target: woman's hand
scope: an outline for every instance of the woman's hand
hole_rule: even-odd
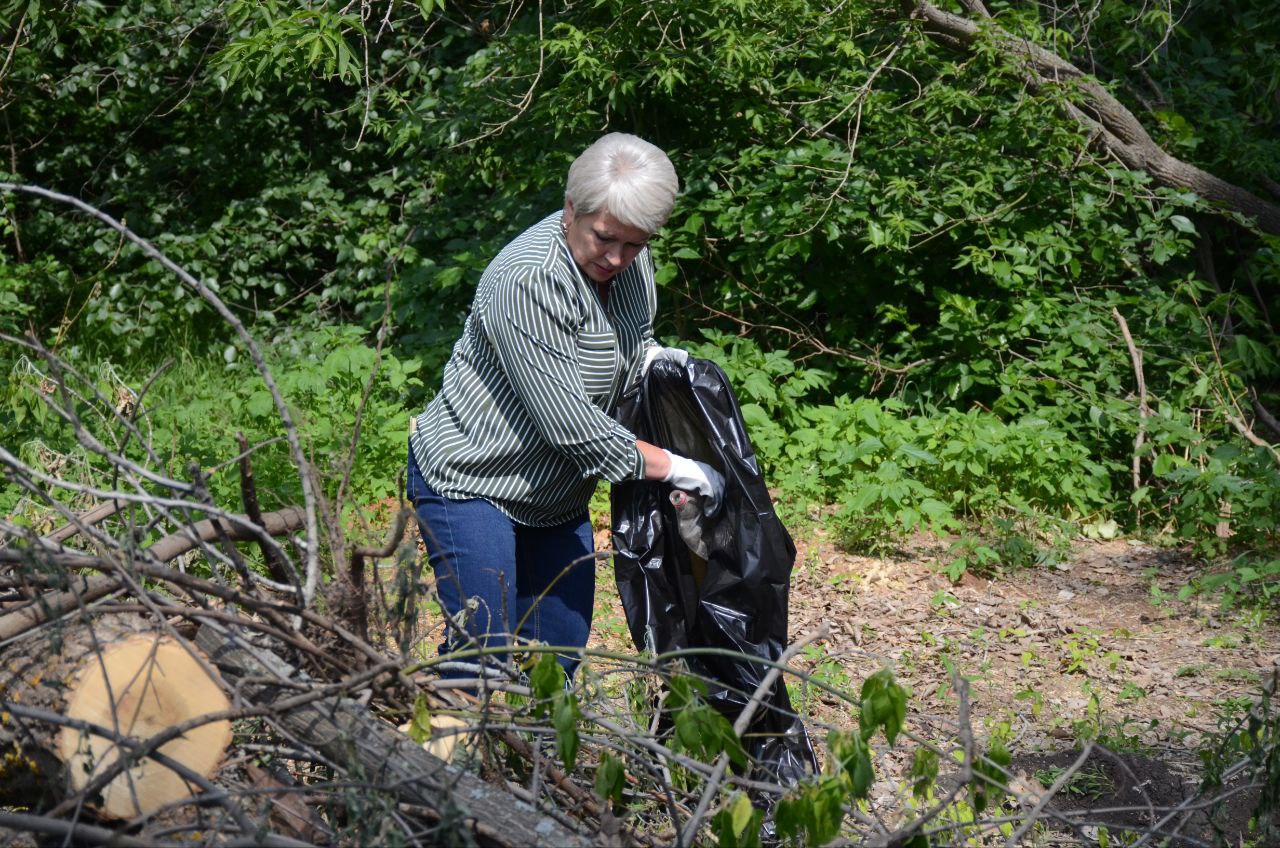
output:
[[[709,516],[718,512],[724,489],[724,476],[709,464],[671,453],[663,449],[670,460],[670,467],[663,481],[669,483],[675,488],[687,492],[700,495],[704,514]]]
[[[676,454],[647,442],[638,440],[635,445],[642,455],[645,467],[645,480],[669,483],[675,488],[700,495],[704,513],[709,516],[718,511],[725,485],[723,475],[710,465]]]

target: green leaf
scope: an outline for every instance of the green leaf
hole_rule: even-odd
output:
[[[862,687],[861,696],[861,732],[864,739],[869,738],[877,728],[883,727],[888,742],[892,745],[901,729],[905,719],[906,707],[906,691],[894,680],[891,670],[884,668],[867,678]]]
[[[895,452],[895,455],[902,455],[930,465],[937,464],[938,460],[933,454],[926,450],[907,444],[901,444]]]
[[[625,770],[621,760],[608,753],[603,753],[597,767],[594,783],[594,790],[599,797],[615,804],[621,804],[625,782]]]
[[[865,798],[874,780],[874,772],[870,757],[870,749],[860,734],[835,731],[828,737],[828,749],[849,783],[850,793],[854,798]]]
[[[530,684],[535,700],[535,716],[545,715],[549,703],[555,696],[563,694],[566,678],[564,670],[551,651],[541,653],[529,676]]]
[[[937,752],[930,748],[921,746],[915,751],[910,772],[913,794],[917,798],[923,798],[936,781],[939,773],[939,758]]]
[[[246,402],[246,408],[249,414],[254,417],[261,417],[270,414],[274,409],[274,401],[270,393],[264,389],[253,393]]]
[[[714,818],[711,825],[718,845],[722,848],[759,848],[761,843],[760,836],[763,813],[753,808],[747,796],[742,793],[735,793]]]
[[[741,835],[753,820],[755,811],[749,800],[745,794],[738,794],[736,798],[729,806],[731,813],[731,822],[733,830],[736,835]]]
[[[562,690],[552,698],[552,721],[556,731],[556,749],[567,773],[571,772],[576,762],[580,744],[580,739],[577,727],[581,714],[576,697]]]

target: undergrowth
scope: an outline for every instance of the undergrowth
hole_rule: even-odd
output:
[[[63,373],[76,417],[111,435],[102,447],[156,468],[173,479],[190,480],[198,469],[214,503],[235,509],[240,505],[239,434],[246,438],[263,511],[301,503],[299,475],[290,456],[281,419],[268,388],[244,353],[230,346],[218,358],[179,357],[151,371],[87,357],[67,357],[77,374]],[[359,512],[396,495],[396,482],[405,462],[410,412],[407,397],[421,386],[416,360],[403,361],[366,345],[359,327],[328,327],[264,344],[268,365],[299,432],[301,444],[327,499],[342,497],[345,515],[354,522]],[[111,488],[110,462],[78,441],[73,429],[55,409],[62,403],[49,365],[30,354],[10,360],[0,398],[0,441],[25,462],[77,484]],[[40,509],[23,509],[31,494],[10,483],[0,487],[0,513],[38,516]],[[149,457],[143,443],[153,446],[155,457]]]
[[[920,530],[950,541],[944,569],[954,581],[968,571],[986,574],[1058,561],[1073,537],[1112,538],[1121,533],[1190,545],[1210,568],[1183,591],[1215,594],[1225,604],[1268,604],[1280,588],[1280,463],[1266,447],[1248,444],[1208,416],[1161,404],[1141,421],[1148,437],[1138,452],[1143,485],[1133,487],[1131,465],[1104,450],[1104,407],[1115,410],[1117,401],[1099,395],[1082,422],[1079,407],[1044,404],[1024,413],[909,405],[902,399],[839,396],[823,400],[831,374],[797,363],[780,351],[765,352],[751,341],[704,330],[705,340],[689,349],[722,365],[737,389],[756,453],[782,503],[801,516],[810,504],[833,505],[828,523],[838,541],[850,551],[889,555]]]

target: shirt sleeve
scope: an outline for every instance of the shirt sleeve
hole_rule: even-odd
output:
[[[584,477],[593,476],[615,482],[642,478],[644,470],[635,435],[597,408],[588,398],[579,369],[577,351],[578,314],[573,299],[560,283],[540,269],[520,268],[503,275],[498,281],[482,315],[483,332],[495,351],[506,377],[544,440],[578,467]]]
[[[644,320],[640,326],[641,344],[633,366],[629,370],[629,384],[639,380],[645,357],[649,349],[663,346],[654,338],[653,329],[657,308],[656,280],[650,247],[646,247],[634,262],[639,283],[638,294],[643,300],[643,310]]]

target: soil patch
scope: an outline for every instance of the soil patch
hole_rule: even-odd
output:
[[[1074,815],[1081,827],[1146,828],[1152,814],[1178,806],[1195,793],[1203,777],[1197,751],[1243,715],[1280,664],[1277,624],[1263,615],[1226,611],[1201,598],[1178,599],[1179,590],[1201,569],[1186,552],[1125,540],[1078,542],[1060,562],[987,579],[969,576],[954,585],[938,570],[946,551],[924,539],[893,560],[858,556],[840,550],[820,526],[797,533],[798,554],[791,587],[789,632],[793,641],[826,625],[831,636],[805,650],[792,665],[827,685],[851,693],[844,701],[812,685],[793,684],[793,700],[819,743],[830,729],[854,729],[856,692],[867,677],[886,665],[910,692],[908,727],[926,738],[953,744],[959,700],[950,683],[952,669],[968,680],[972,733],[980,741],[997,734],[1005,738],[1033,798],[1035,773],[1068,766],[1082,739],[1119,754],[1096,752],[1090,761],[1111,787],[1094,795],[1061,795],[1050,802],[1055,816]],[[1203,813],[1183,823],[1183,835],[1212,845],[1215,823],[1227,835],[1220,844],[1238,845],[1247,835],[1255,794],[1238,793],[1209,820]],[[593,647],[632,651],[613,583],[611,564],[601,563]],[[890,783],[902,776],[906,764],[895,752],[881,751],[875,768]],[[1071,845],[1097,830],[1062,834]]]
[[[1123,844],[1141,834],[1153,833],[1156,843],[1173,847],[1203,845],[1238,845],[1250,837],[1250,820],[1260,795],[1256,787],[1247,787],[1241,777],[1207,793],[1218,801],[1208,801],[1203,794],[1194,751],[1182,758],[1167,750],[1161,758],[1095,748],[1081,761],[1081,750],[1015,756],[1010,768],[1018,784],[1027,788],[1031,797],[1047,797],[1042,820],[1056,831],[1096,844],[1104,828],[1114,844]]]

